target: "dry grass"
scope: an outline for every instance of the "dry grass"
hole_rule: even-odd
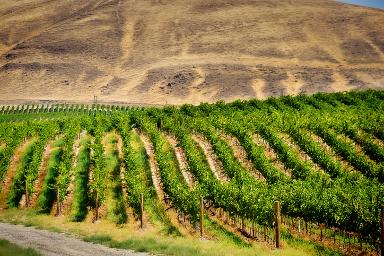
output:
[[[91,101],[96,94],[101,101],[149,104],[172,104],[210,102],[222,99],[228,101],[236,99],[262,98],[287,94],[340,91],[365,88],[384,88],[384,27],[377,25],[384,23],[384,11],[344,4],[331,0],[191,0],[144,0],[140,1],[102,0],[78,1],[41,0],[25,1],[2,0],[0,6],[0,82],[0,102],[5,103],[42,100]]]
[[[137,224],[126,224],[122,226],[117,226],[108,220],[104,220],[95,224],[84,222],[70,222],[68,218],[64,217],[54,217],[46,215],[36,215],[32,210],[13,210],[0,211],[0,220],[5,222],[20,223],[29,226],[35,226],[43,229],[77,235],[89,241],[103,243],[122,248],[129,248],[141,251],[149,251],[157,254],[166,255],[256,255],[264,256],[265,255],[282,255],[286,256],[297,255],[318,255],[318,249],[310,244],[296,243],[291,244],[284,242],[284,248],[280,250],[272,249],[263,243],[253,243],[252,246],[245,247],[241,244],[234,243],[228,235],[214,227],[212,223],[206,223],[209,230],[216,230],[216,236],[221,238],[219,241],[207,240],[202,241],[198,238],[186,237],[188,238],[164,234],[162,230],[161,226],[157,225],[150,229],[141,230]]]

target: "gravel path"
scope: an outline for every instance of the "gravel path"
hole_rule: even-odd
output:
[[[32,227],[26,227],[19,225],[15,225],[3,223],[0,223],[0,238],[23,247],[29,247],[34,249],[47,256],[91,256],[105,255],[114,256],[129,256],[150,255],[145,253],[138,253],[128,250],[115,249],[96,244],[88,243],[76,238],[68,236],[64,234],[57,233],[44,230],[40,230]]]

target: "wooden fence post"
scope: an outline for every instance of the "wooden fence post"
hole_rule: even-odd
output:
[[[29,205],[29,198],[28,187],[28,183],[26,179],[25,184],[25,195],[26,199],[25,206],[27,209]]]
[[[202,240],[203,238],[203,219],[204,209],[203,198],[201,195],[200,202],[200,236]]]
[[[95,222],[98,221],[99,217],[99,208],[98,210],[99,206],[99,197],[97,192],[96,194],[96,198],[95,213]]]
[[[380,244],[381,248],[381,256],[384,256],[384,205],[382,205],[381,208],[381,217],[380,215],[381,221],[381,246]]]
[[[140,228],[143,229],[143,222],[144,208],[144,204],[143,193],[141,193],[140,196]]]
[[[275,203],[275,236],[276,248],[280,248],[280,203],[281,202],[277,201]]]

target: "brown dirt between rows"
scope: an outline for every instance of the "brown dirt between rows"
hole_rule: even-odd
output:
[[[250,171],[251,175],[260,180],[264,182],[265,182],[265,179],[261,173],[255,168],[253,164],[248,158],[247,154],[245,150],[241,145],[237,138],[227,134],[223,133],[221,135],[229,144],[233,150],[234,156],[238,159],[242,166]]]
[[[43,155],[41,163],[39,169],[38,174],[38,178],[35,183],[34,188],[34,192],[31,196],[29,207],[35,208],[34,207],[36,206],[38,197],[39,197],[42,187],[45,177],[47,170],[48,163],[51,153],[54,148],[52,148],[53,144],[52,146],[53,141],[49,141],[46,146]]]
[[[352,172],[359,172],[347,161],[346,161],[339,155],[320,137],[315,134],[311,133],[310,132],[310,137],[322,147],[328,155],[332,157],[335,160],[341,163],[341,164],[345,170]]]
[[[71,211],[72,204],[75,187],[75,175],[76,175],[75,171],[76,169],[78,156],[80,148],[80,141],[84,135],[84,133],[79,133],[75,140],[73,147],[73,152],[74,152],[71,172],[70,177],[70,183],[68,187],[68,191],[69,191],[64,200],[62,203],[62,207],[61,211],[63,215],[69,215]]]
[[[300,146],[295,143],[289,135],[284,133],[280,133],[279,135],[282,140],[292,149],[292,151],[296,153],[300,160],[310,165],[314,170],[323,174],[325,174],[325,171],[314,162],[313,161],[311,157],[303,150],[300,147]]]
[[[291,177],[291,173],[290,169],[287,169],[285,168],[283,163],[279,160],[277,155],[273,149],[266,140],[265,140],[258,134],[254,134],[252,137],[254,142],[257,146],[261,147],[264,149],[264,153],[266,156],[271,162],[271,163],[275,168],[283,173],[289,177]]]
[[[147,154],[151,172],[152,174],[152,182],[155,187],[157,196],[159,201],[163,206],[171,222],[178,230],[183,236],[187,237],[196,236],[196,230],[187,222],[182,224],[179,220],[180,220],[180,216],[175,209],[171,207],[170,203],[167,202],[166,195],[163,190],[158,166],[154,156],[154,151],[153,146],[148,137],[144,133],[139,133],[139,136],[144,145]]]
[[[189,170],[187,159],[185,153],[182,148],[178,146],[178,144],[177,140],[174,136],[167,134],[165,136],[173,148],[178,162],[180,171],[181,171],[184,178],[190,188],[194,188],[196,183],[196,182],[193,175]]]
[[[225,220],[224,220],[217,215],[217,211],[211,207],[207,207],[209,206],[205,205],[205,214],[206,212],[208,218],[215,222],[224,229],[234,234],[246,243],[251,245],[251,243],[256,240],[250,238],[249,236],[243,233],[241,229],[240,229],[235,225],[231,225],[226,218]],[[185,156],[185,154],[181,148],[177,146],[178,142],[177,143],[177,139],[170,135],[165,136],[171,144],[175,151],[178,150],[179,153],[183,156]],[[188,168],[188,163],[185,157],[181,157],[179,161],[179,165],[181,170],[189,169]],[[189,176],[193,179],[193,175],[190,173],[186,174],[185,172],[183,175],[190,187],[191,188],[193,187],[191,183],[187,181],[190,179]],[[209,240],[216,239],[209,234],[210,233],[204,232],[204,233],[204,238],[205,238],[211,239]],[[207,141],[202,141],[205,142]]]
[[[227,182],[231,179],[226,175],[225,171],[221,162],[216,155],[212,147],[212,146],[207,139],[202,136],[197,134],[192,134],[192,139],[200,146],[203,151],[208,163],[211,170],[217,179],[222,182]]]
[[[14,176],[15,176],[22,156],[25,151],[30,144],[34,142],[35,138],[27,138],[22,144],[17,147],[13,155],[3,181],[0,193],[0,209],[3,209],[7,207],[6,204],[6,199],[11,188]]]

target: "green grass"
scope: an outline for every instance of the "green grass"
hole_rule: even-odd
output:
[[[308,241],[306,241],[300,238],[294,236],[285,230],[283,230],[282,233],[281,237],[286,241],[288,245],[298,248],[303,249],[314,252],[314,255],[329,256],[341,256],[344,255],[340,253],[333,250],[320,245],[314,242]]]
[[[58,168],[62,157],[63,151],[61,148],[59,148],[52,151],[49,161],[48,160],[47,174],[44,180],[43,187],[37,203],[37,208],[40,213],[46,213],[46,214],[50,213],[51,209],[56,198],[56,191],[55,187],[56,183],[56,177],[58,173]]]
[[[88,137],[84,137],[80,142],[80,146],[75,173],[75,187],[71,212],[71,217],[73,221],[79,222],[84,220],[87,214],[88,196],[89,166],[90,168],[90,140]]]
[[[15,209],[10,209],[0,213],[0,220],[6,222],[31,226],[50,231],[71,234],[75,234],[88,242],[96,243],[115,248],[126,249],[163,255],[220,255],[265,256],[269,255],[282,256],[293,256],[300,255],[304,256],[317,255],[334,256],[341,255],[314,243],[292,237],[288,235],[283,231],[283,249],[276,250],[262,242],[256,242],[250,245],[246,244],[230,233],[208,220],[204,222],[206,232],[215,235],[208,240],[201,240],[197,237],[184,237],[165,234],[160,229],[137,232],[136,227],[131,230],[129,226],[123,228],[117,227],[110,222],[98,224],[82,223],[73,223],[69,219],[61,218],[53,218],[49,216],[36,214],[36,211],[29,209],[25,210]]]
[[[244,255],[257,255],[261,256],[272,255],[280,255],[289,256],[304,255],[341,256],[342,254],[323,247],[314,243],[295,238],[291,236],[284,234],[285,240],[290,248],[285,247],[284,249],[268,249],[259,244],[242,246],[239,244],[228,243],[225,241],[210,241],[176,237],[170,241],[169,238],[163,237],[154,237],[132,238],[122,241],[117,241],[106,235],[94,235],[83,238],[85,241],[104,245],[109,247],[123,249],[130,249],[139,252],[148,252],[162,255],[199,256]],[[223,236],[228,236],[226,235],[224,230]]]
[[[0,238],[0,256],[11,256],[9,255],[16,256],[40,256],[41,254],[30,248],[25,249],[25,248],[20,247],[5,240],[1,240]]]
[[[159,254],[170,255],[181,255],[185,256],[192,255],[217,255],[213,253],[206,254],[199,248],[193,245],[193,243],[167,243],[159,239],[154,238],[134,239],[129,239],[121,242],[115,241],[108,236],[102,235],[97,235],[95,236],[91,236],[84,239],[85,241],[95,243],[102,244],[113,248],[126,249],[130,249],[134,250],[138,252],[150,252]]]
[[[126,223],[128,216],[126,210],[121,179],[120,177],[121,165],[118,153],[117,144],[118,140],[115,134],[112,133],[107,135],[106,141],[105,160],[105,170],[109,177],[108,182],[108,201],[107,205],[109,206],[108,213],[108,218],[113,222],[117,224],[122,224]]]
[[[28,167],[33,158],[34,150],[34,145],[38,142],[34,141],[28,145],[21,158],[21,162],[18,165],[17,171],[12,183],[12,186],[10,192],[7,197],[7,205],[10,207],[18,207],[23,194],[25,191],[25,177],[27,170]]]
[[[215,238],[219,239],[221,241],[228,241],[228,242],[241,247],[249,247],[250,245],[243,241],[240,237],[233,233],[228,231],[222,227],[217,223],[214,221],[207,218],[205,218],[204,221],[204,227],[207,232],[215,236]]]
[[[177,228],[173,225],[165,211],[164,207],[158,202],[155,189],[152,183],[152,178],[147,155],[143,144],[139,136],[135,133],[131,132],[130,137],[131,138],[129,151],[130,157],[129,167],[126,174],[126,180],[130,188],[132,189],[127,192],[132,194],[128,196],[128,202],[138,218],[140,204],[139,203],[139,196],[142,192],[144,196],[144,210],[148,215],[150,222],[163,226],[162,231],[165,234],[175,236],[181,236],[181,234]]]

